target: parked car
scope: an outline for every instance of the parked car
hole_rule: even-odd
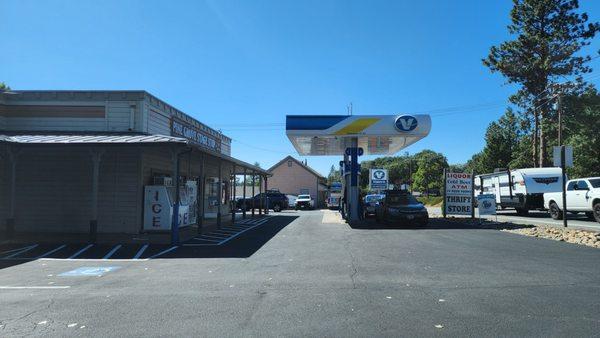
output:
[[[365,216],[374,215],[375,215],[376,211],[376,208],[379,203],[385,196],[381,194],[369,194],[371,195],[366,195],[363,199],[363,208]]]
[[[562,178],[562,172],[560,168],[525,168],[500,171],[476,176],[474,182],[474,190],[475,196],[482,194],[494,194],[496,197],[496,205],[502,209],[509,208],[514,208],[519,215],[527,215],[530,210],[544,210],[544,193],[558,192],[562,190],[563,181]]]
[[[261,199],[262,201],[266,194],[266,197],[269,209],[273,209],[274,212],[279,212],[288,208],[289,202],[287,196],[282,193],[278,191],[268,191],[265,195],[265,193],[258,194],[253,197],[246,198],[245,203],[245,209],[249,210],[253,208],[259,208],[261,204]],[[237,208],[244,211],[244,200],[243,198],[237,201]]]
[[[415,224],[423,226],[427,224],[429,219],[428,212],[424,205],[416,200],[410,193],[404,190],[386,190],[384,194],[385,196],[378,204],[376,208],[376,221],[379,223],[385,222],[402,223]]]
[[[566,195],[567,211],[576,213],[584,211],[588,218],[596,221],[600,223],[600,177],[594,177],[592,178],[587,178],[575,179],[567,181],[566,190]],[[564,209],[562,201],[562,192],[544,193],[544,204],[553,219],[558,220],[564,218]]]
[[[286,196],[288,199],[288,204],[289,208],[295,208],[297,198],[299,197],[295,195],[286,195]]]
[[[296,200],[295,210],[304,209],[313,209],[315,205],[314,206],[314,201],[311,197],[310,195],[299,195],[297,199]]]

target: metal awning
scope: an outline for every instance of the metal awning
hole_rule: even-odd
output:
[[[271,172],[227,155],[211,151],[198,146],[183,138],[164,135],[153,135],[130,133],[98,134],[99,133],[75,134],[69,134],[63,133],[55,134],[9,133],[11,134],[0,134],[0,143],[11,145],[28,146],[111,146],[129,146],[142,145],[146,146],[155,145],[171,145],[191,148],[231,163],[237,167],[236,174],[243,175],[243,170],[245,167],[250,175],[253,172],[261,175],[272,176]]]
[[[343,155],[346,148],[351,147],[351,138],[358,138],[358,147],[363,149],[365,155],[393,154],[427,136],[431,128],[431,119],[429,115],[364,115],[360,116],[332,115],[288,115],[286,119],[286,134],[300,155]]]
[[[23,144],[56,144],[60,145],[69,144],[103,145],[118,144],[133,144],[172,143],[186,144],[187,140],[182,138],[160,135],[120,134],[69,134],[65,135],[57,134],[45,134],[41,135],[35,134],[19,134],[17,135],[0,135],[0,142]]]

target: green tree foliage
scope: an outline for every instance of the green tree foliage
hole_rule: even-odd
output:
[[[440,153],[435,152],[431,150],[424,150],[414,155],[415,161],[417,165],[417,169],[413,176],[413,189],[418,191],[427,192],[433,190],[441,191],[443,184],[443,169],[448,167],[448,163],[446,157]]]
[[[511,22],[507,29],[514,39],[492,47],[489,54],[482,62],[493,72],[499,72],[506,78],[508,83],[518,84],[521,88],[510,98],[511,102],[523,109],[522,114],[532,121],[532,159],[541,166],[549,164],[547,137],[548,129],[551,123],[556,122],[551,111],[552,106],[550,85],[554,84],[568,76],[576,76],[571,88],[575,92],[582,92],[587,86],[581,75],[591,72],[591,68],[587,64],[592,57],[579,55],[581,48],[588,45],[600,27],[598,23],[588,23],[588,14],[578,12],[579,5],[577,0],[513,0],[514,5],[510,14]]]
[[[585,177],[600,176],[600,96],[594,90],[581,96],[573,96],[565,98],[563,106],[565,129],[563,133],[565,136],[565,144],[573,146],[574,160],[574,167],[569,169],[569,176],[574,178]]]
[[[377,158],[371,161],[363,161],[361,164],[361,171],[360,184],[363,190],[368,189],[370,168],[380,168],[387,169],[390,182],[397,186],[404,184],[413,184],[414,190],[424,191],[428,189],[436,190],[441,189],[443,180],[442,175],[444,168],[448,168],[448,164],[444,155],[430,150],[424,150],[411,156],[407,154],[403,156],[390,156]],[[417,186],[417,176],[420,181]]]
[[[341,175],[340,171],[336,169],[334,165],[332,165],[329,173],[327,179],[328,184],[330,185],[335,182],[340,182],[341,180]]]
[[[486,144],[482,152],[475,154],[466,165],[467,169],[476,173],[485,173],[492,172],[497,168],[512,168],[515,163],[521,164],[521,159],[513,163],[515,157],[525,144],[523,134],[519,120],[512,110],[508,109],[502,117],[497,121],[491,123],[486,130],[485,139]]]
[[[11,90],[11,88],[3,82],[0,82],[0,90]]]

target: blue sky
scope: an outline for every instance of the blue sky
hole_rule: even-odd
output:
[[[485,127],[503,113],[507,97],[515,90],[496,74],[492,75],[481,63],[492,45],[508,39],[506,28],[512,1],[297,1],[293,0],[251,1],[45,1],[1,0],[0,5],[0,79],[15,89],[144,89],[233,138],[233,156],[249,162],[259,161],[266,168],[295,151],[285,136],[285,114],[344,114],[352,101],[355,114],[392,114],[431,111],[433,127],[429,137],[406,149],[412,153],[428,148],[444,153],[452,164],[464,162],[483,147]],[[309,164],[324,174],[340,159],[334,157],[308,157]],[[600,18],[600,2],[581,0],[581,10],[587,11],[593,21]]]

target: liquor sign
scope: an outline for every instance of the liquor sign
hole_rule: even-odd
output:
[[[173,117],[171,121],[171,135],[185,138],[194,143],[200,146],[216,152],[221,152],[221,140],[198,128],[180,119]]]
[[[445,179],[445,209],[446,214],[461,215],[471,215],[473,206],[472,188],[473,186],[473,175],[470,173],[451,173],[447,172]]]
[[[493,194],[482,194],[477,196],[477,203],[478,207],[479,215],[496,215],[496,196]]]
[[[388,173],[387,169],[370,169],[370,178],[369,182],[370,186],[370,190],[383,190],[388,189]]]

